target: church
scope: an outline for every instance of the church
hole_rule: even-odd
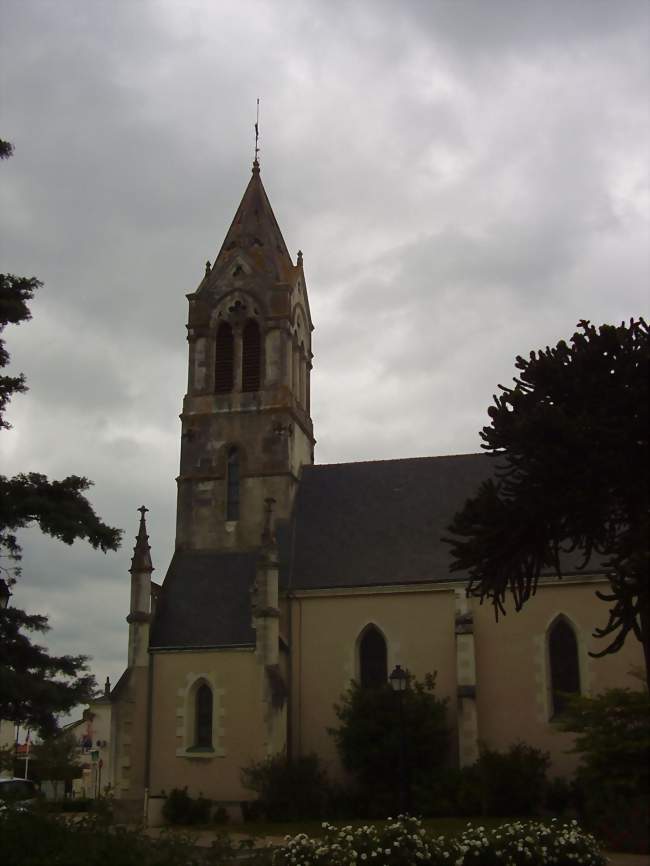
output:
[[[629,672],[641,663],[641,646],[629,641],[619,653],[595,660],[592,631],[607,613],[594,593],[608,586],[603,574],[569,569],[561,581],[549,573],[526,608],[495,621],[491,606],[465,596],[467,576],[450,570],[449,546],[441,541],[455,512],[493,470],[489,456],[473,454],[321,465],[314,462],[315,437],[309,409],[313,327],[301,252],[293,262],[265,191],[258,161],[216,258],[188,300],[188,387],[182,406],[175,551],[161,586],[155,583],[143,507],[132,560],[127,669],[103,700],[102,712],[110,708],[109,769],[105,775],[122,807],[159,825],[165,796],[175,786],[220,802],[236,820],[243,802],[254,796],[241,784],[241,767],[281,752],[296,756],[316,752],[333,778],[345,778],[328,728],[337,722],[333,707],[353,679],[369,688],[385,681],[397,664],[419,679],[437,671],[436,695],[447,700],[452,762],[462,767],[476,761],[480,743],[502,750],[520,740],[551,753],[551,776],[569,774],[575,766],[571,735],[559,731],[555,720],[564,691],[594,694],[606,688],[635,684]]]

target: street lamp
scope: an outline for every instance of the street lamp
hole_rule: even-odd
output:
[[[396,665],[388,679],[391,687],[398,697],[399,717],[399,799],[400,813],[404,814],[408,811],[409,805],[408,800],[409,800],[406,776],[404,731],[403,708],[403,697],[408,685],[409,675],[400,665]]]
[[[398,693],[402,693],[406,690],[408,683],[408,673],[402,669],[400,665],[396,665],[389,677],[389,682],[394,691]]]
[[[7,583],[4,579],[0,578],[0,609],[6,609],[8,605],[10,598],[12,594]]]

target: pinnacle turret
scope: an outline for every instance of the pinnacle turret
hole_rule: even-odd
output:
[[[139,527],[131,563],[130,573],[139,572],[153,572],[153,568],[150,553],[150,547],[148,540],[145,515],[148,510],[144,505],[137,510],[141,513]]]

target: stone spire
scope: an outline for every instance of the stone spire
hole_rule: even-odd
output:
[[[141,513],[138,533],[136,537],[136,542],[131,562],[130,573],[139,572],[147,572],[152,573],[153,569],[150,553],[150,549],[146,527],[145,514],[149,511],[144,505],[137,510]]]
[[[235,261],[242,258],[249,267],[252,275],[261,276],[273,282],[292,282],[296,272],[295,268],[261,180],[259,163],[256,158],[252,167],[252,175],[233,220],[210,272],[206,274],[204,286],[216,286],[225,275],[230,276]]]

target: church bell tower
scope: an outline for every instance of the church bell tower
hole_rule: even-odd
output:
[[[176,550],[243,550],[259,547],[271,508],[275,519],[288,518],[302,465],[313,463],[314,438],[310,415],[311,323],[301,252],[293,264],[265,191],[257,159],[253,162],[252,176],[213,265],[206,264],[205,275],[195,292],[189,294],[188,338],[189,346],[188,390],[183,402],[181,453],[178,492]]]

